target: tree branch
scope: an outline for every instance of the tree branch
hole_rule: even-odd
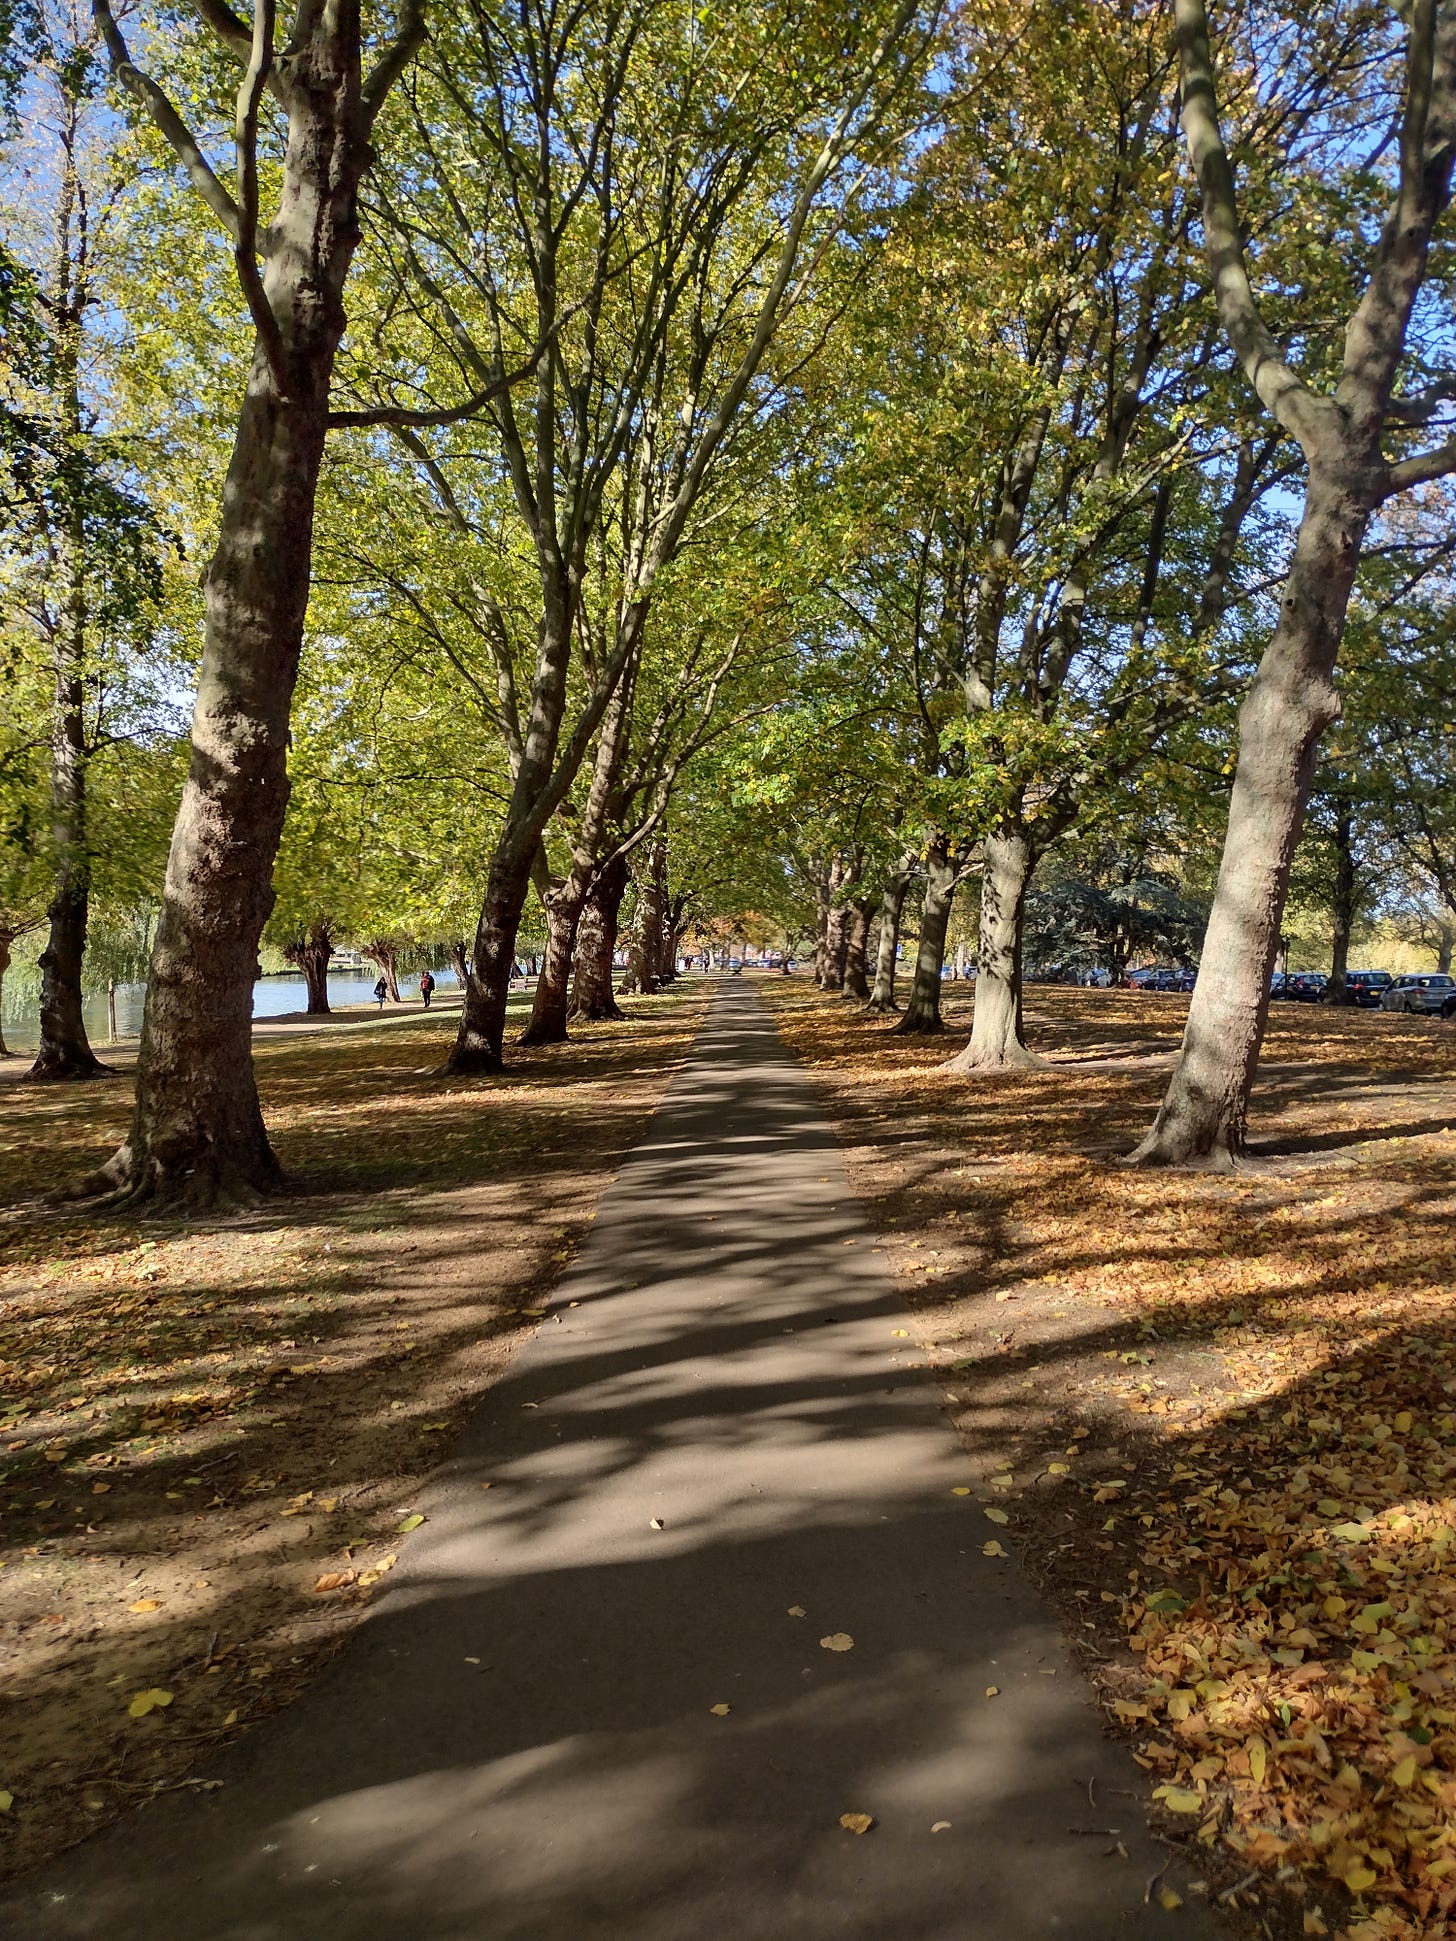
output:
[[[424,410],[387,406],[330,412],[327,422],[329,429],[358,428],[375,426],[413,430],[444,427],[460,423],[476,415],[491,403],[534,373],[548,347],[542,343],[523,365],[513,372],[494,379],[458,406]]]
[[[1205,0],[1173,0],[1182,76],[1182,118],[1185,138],[1201,191],[1205,243],[1219,316],[1230,343],[1261,401],[1306,450],[1333,406],[1310,390],[1288,364],[1263,320],[1249,278],[1243,250],[1233,172],[1220,127]]]
[[[135,66],[107,0],[92,0],[93,13],[106,45],[113,77],[148,111],[154,123],[181,160],[197,193],[214,213],[236,246],[241,219],[238,207],[204,157],[197,142],[160,86]]]
[[[249,61],[237,95],[235,131],[237,166],[237,225],[234,254],[239,282],[280,397],[286,400],[290,389],[287,355],[279,325],[266,293],[257,260],[259,191],[257,159],[258,109],[272,71],[276,0],[255,0],[253,29]]]

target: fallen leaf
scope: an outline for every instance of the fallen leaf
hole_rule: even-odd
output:
[[[1167,1911],[1173,1911],[1183,1905],[1182,1897],[1170,1886],[1164,1886],[1159,1891],[1157,1896],[1158,1904]]]
[[[970,1495],[972,1490],[967,1486],[956,1486],[952,1488],[950,1493],[959,1497],[966,1497]]]
[[[807,1614],[805,1607],[796,1605],[788,1608],[787,1614],[792,1617],[797,1618],[804,1618]]]
[[[316,1581],[313,1587],[315,1593],[322,1594],[346,1587],[355,1581],[355,1572],[351,1570],[324,1573]]]
[[[651,1518],[649,1527],[655,1530],[661,1530],[665,1527],[661,1518]]]
[[[138,1614],[150,1612],[161,1608],[159,1600],[148,1598],[144,1598],[133,1602],[128,1607],[129,1612]]]
[[[932,1823],[931,1830],[932,1833],[936,1833],[950,1829],[952,1823],[943,1821]]]
[[[709,1709],[712,1715],[719,1717],[725,1717],[729,1715],[731,1711],[731,1706],[726,1703],[718,1703],[711,1706]]]
[[[1008,1512],[993,1507],[989,1507],[984,1509],[984,1514],[987,1519],[998,1525],[1006,1525],[1010,1522]]]
[[[1193,1814],[1201,1811],[1204,1803],[1201,1795],[1193,1790],[1172,1785],[1163,1785],[1155,1788],[1153,1797],[1158,1800],[1170,1811],[1181,1814]]]
[[[865,1813],[847,1813],[840,1816],[839,1825],[844,1829],[856,1835],[862,1835],[868,1832],[875,1824],[873,1816]]]
[[[171,1692],[155,1688],[149,1688],[135,1694],[131,1699],[127,1708],[129,1715],[135,1719],[140,1719],[154,1710],[168,1706],[173,1702],[173,1696]]]
[[[426,1520],[424,1514],[416,1513],[404,1518],[396,1527],[396,1534],[406,1534],[423,1525]]]
[[[1007,1558],[1009,1554],[998,1540],[993,1539],[982,1545],[982,1554],[988,1557],[997,1558]]]
[[[823,1637],[819,1641],[821,1648],[835,1652],[845,1652],[853,1648],[853,1638],[848,1634],[841,1632],[836,1632]]]
[[[988,1699],[1000,1695],[1000,1688],[994,1685],[990,1685],[985,1688],[985,1695]]]
[[[1375,1884],[1378,1877],[1375,1871],[1365,1864],[1357,1862],[1349,1867],[1342,1877],[1346,1886],[1352,1894],[1359,1894]]]
[[[0,1790],[0,1812],[7,1813],[12,1809],[14,1798],[13,1793],[7,1790]]]

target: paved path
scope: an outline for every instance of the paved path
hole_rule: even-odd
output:
[[[1132,1765],[1104,1739],[1051,1623],[1013,1564],[981,1555],[994,1530],[973,1497],[955,1497],[964,1461],[923,1377],[891,1366],[902,1319],[822,1116],[751,989],[722,985],[694,1055],[623,1171],[539,1332],[485,1401],[375,1613],[310,1694],[214,1762],[215,1795],[169,1795],[0,1899],[0,1931],[17,1941],[381,1941],[583,1941],[754,1941],[957,1937],[959,1941],[1213,1935],[1207,1909],[1192,1901],[1175,1917],[1143,1903],[1144,1883],[1167,1856],[1143,1836]],[[1132,1859],[1105,1856],[1111,1841],[1072,1828],[1118,1826]],[[840,1814],[863,1812],[877,1823],[864,1837],[840,1829]]]

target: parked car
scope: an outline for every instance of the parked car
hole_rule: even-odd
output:
[[[1380,993],[1380,1008],[1389,1011],[1450,1017],[1456,1014],[1456,979],[1449,975],[1434,973],[1430,974],[1408,974],[1396,978]]]
[[[1393,981],[1390,973],[1385,971],[1356,970],[1346,972],[1344,1003],[1365,1008],[1378,1008],[1382,993]],[[1320,1001],[1326,1003],[1335,1003],[1327,988]]]
[[[1298,972],[1286,978],[1282,996],[1297,1001],[1315,1003],[1320,1001],[1328,980],[1326,974],[1315,972]]]

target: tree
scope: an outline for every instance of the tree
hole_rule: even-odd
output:
[[[131,1129],[122,1147],[84,1190],[106,1192],[115,1202],[244,1200],[277,1187],[281,1176],[259,1108],[251,1058],[252,987],[287,797],[286,744],[309,588],[314,505],[326,435],[335,360],[345,323],[343,292],[358,239],[358,196],[381,109],[419,45],[424,27],[422,0],[406,0],[365,74],[365,33],[357,5],[322,10],[302,4],[281,47],[272,0],[258,0],[250,25],[220,0],[199,0],[195,15],[240,73],[234,113],[235,186],[226,187],[160,81],[137,66],[108,0],[93,0],[114,77],[156,126],[228,239],[255,338],[206,586],[206,621],[192,732],[192,757],[174,830],[147,996]],[[279,188],[273,218],[260,230],[262,184],[274,178]]]
[[[469,37],[436,40],[408,94],[429,173],[380,183],[404,286],[417,292],[421,338],[447,346],[474,379],[493,371],[521,335],[547,346],[532,394],[492,411],[495,476],[506,479],[540,578],[534,645],[527,657],[492,620],[486,636],[497,649],[503,731],[512,746],[512,788],[488,869],[458,1035],[446,1070],[497,1071],[517,928],[548,822],[569,792],[618,687],[638,659],[660,576],[680,551],[703,492],[772,395],[753,392],[773,340],[806,299],[820,258],[844,222],[847,164],[874,158],[888,113],[925,49],[913,0],[902,0],[867,19],[828,0],[791,20],[756,8],[729,8],[707,34],[671,0],[630,0],[597,18],[580,12],[547,16],[479,5]],[[462,507],[471,496],[454,481],[448,440],[415,455]],[[457,111],[458,146],[447,154],[429,133],[447,103]],[[579,909],[582,877],[573,865],[566,899]],[[593,584],[601,547],[610,542],[607,575]],[[574,672],[584,676],[568,719]]]
[[[1219,879],[1177,1070],[1152,1128],[1133,1156],[1141,1164],[1192,1163],[1228,1168],[1244,1150],[1248,1110],[1292,861],[1301,829],[1319,738],[1339,711],[1333,675],[1366,530],[1373,514],[1391,497],[1443,476],[1456,466],[1456,440],[1392,461],[1384,449],[1393,428],[1424,428],[1437,416],[1450,385],[1437,381],[1425,395],[1396,398],[1396,386],[1436,224],[1447,207],[1456,152],[1456,11],[1416,0],[1407,10],[1394,186],[1359,298],[1350,313],[1332,389],[1302,377],[1271,332],[1247,265],[1232,165],[1223,138],[1205,0],[1175,0],[1185,135],[1202,194],[1205,241],[1222,327],[1261,403],[1299,444],[1307,466],[1306,496],[1275,630],[1241,710],[1237,764]]]

